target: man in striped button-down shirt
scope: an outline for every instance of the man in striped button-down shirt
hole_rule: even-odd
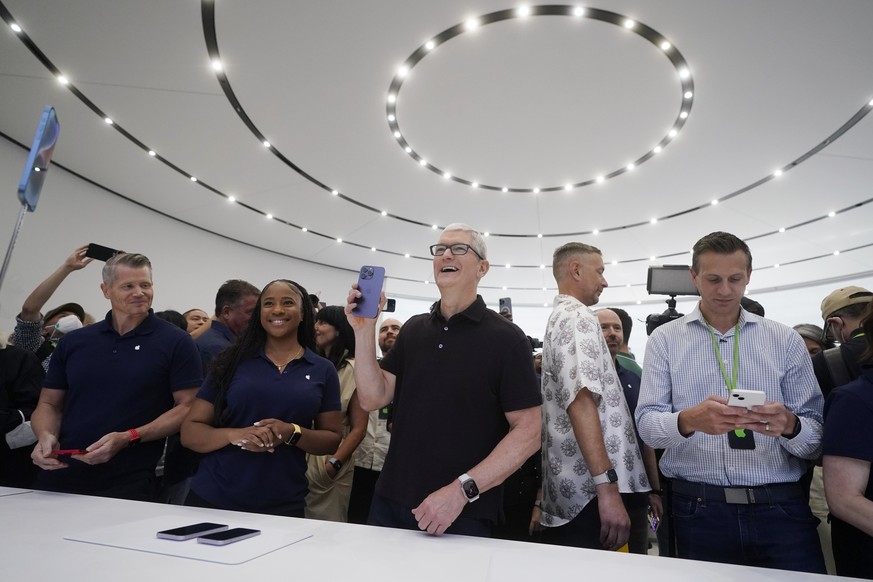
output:
[[[702,238],[694,245],[691,275],[702,299],[691,313],[656,329],[648,341],[640,397],[636,415],[641,438],[651,447],[666,449],[660,464],[664,474],[671,478],[672,500],[678,555],[685,558],[826,573],[816,530],[818,520],[812,516],[798,479],[806,472],[807,462],[820,456],[823,403],[802,338],[790,328],[745,311],[739,306],[751,273],[751,254],[746,243],[730,233],[716,232]],[[735,389],[765,391],[766,403],[749,409],[727,405],[729,393]]]

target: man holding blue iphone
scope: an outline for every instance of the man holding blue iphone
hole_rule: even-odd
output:
[[[501,509],[500,484],[540,448],[540,393],[532,363],[530,342],[520,328],[486,307],[477,291],[479,282],[489,271],[484,237],[467,225],[453,224],[445,228],[436,244],[431,246],[434,276],[441,297],[429,313],[413,316],[405,324],[392,350],[378,363],[375,356],[375,318],[354,316],[353,310],[364,295],[357,284],[349,292],[346,313],[357,337],[355,376],[360,403],[369,411],[394,403],[392,438],[367,521],[372,525],[424,530],[433,535],[449,533],[490,537],[492,524],[498,521]],[[470,366],[470,355],[475,355],[476,363]]]
[[[659,465],[669,479],[678,557],[820,573],[826,573],[816,529],[818,521],[812,514],[799,480],[821,451],[823,402],[802,337],[788,327],[748,312],[740,306],[752,269],[751,253],[745,242],[730,233],[714,232],[700,239],[693,248],[691,277],[702,298],[694,311],[657,328],[648,341],[636,419],[641,437],[651,448],[666,449]]]

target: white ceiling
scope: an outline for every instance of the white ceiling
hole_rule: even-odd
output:
[[[398,67],[428,40],[470,18],[517,6],[494,0],[459,2],[257,0],[248,2],[3,0],[0,4],[24,32],[0,29],[0,133],[29,147],[43,105],[55,106],[62,126],[54,162],[141,205],[227,237],[333,268],[355,270],[362,264],[385,264],[395,296],[433,297],[428,247],[437,236],[430,226],[464,221],[487,233],[492,268],[484,286],[506,291],[516,305],[541,305],[555,294],[549,266],[553,248],[572,239],[600,246],[608,263],[606,300],[614,306],[645,299],[648,264],[688,264],[691,244],[707,232],[724,229],[750,241],[757,271],[752,291],[856,279],[873,270],[873,41],[873,3],[868,0],[605,0],[588,6],[633,19],[667,38],[689,64],[694,86],[693,105],[679,135],[649,160],[600,184],[553,192],[503,192],[474,188],[425,169],[397,143],[386,120],[386,98]],[[524,190],[582,182],[618,170],[647,153],[666,135],[686,105],[676,70],[660,48],[621,25],[568,14],[507,19],[464,32],[430,50],[405,79],[397,99],[397,122],[414,152],[460,179]],[[203,18],[214,30],[227,81],[255,132],[238,116],[211,65]],[[25,35],[86,99],[116,122],[110,127],[54,75],[21,40]],[[159,154],[153,159],[117,127]],[[848,122],[849,128],[824,148],[817,149]],[[245,205],[227,203],[229,194]]]

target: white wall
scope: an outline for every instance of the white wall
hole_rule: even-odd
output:
[[[59,266],[77,246],[91,242],[146,254],[154,265],[155,310],[174,309],[181,311],[196,307],[212,312],[215,292],[222,282],[231,278],[242,278],[259,287],[276,278],[289,278],[316,292],[329,304],[343,304],[349,285],[357,279],[355,273],[310,264],[249,247],[193,228],[130,203],[83,181],[57,167],[51,167],[37,211],[26,215],[0,295],[0,330],[10,331],[22,303],[31,290]],[[805,322],[822,323],[818,308],[822,298],[833,289],[848,284],[857,284],[873,290],[873,276],[861,280],[800,289],[750,294],[766,308],[768,317],[790,325]],[[15,190],[27,155],[24,150],[0,138],[0,251],[4,254],[11,237],[20,208]],[[96,263],[69,276],[46,306],[46,310],[66,301],[77,302],[99,319],[109,308],[99,289],[101,265]],[[620,305],[636,320],[630,346],[641,361],[645,348],[645,316],[661,312],[667,307],[662,302],[643,305]],[[530,336],[541,338],[551,308],[514,305],[514,321]],[[429,308],[431,302],[398,298],[395,317],[402,321]],[[685,314],[692,309],[694,300],[679,300],[678,311]],[[601,306],[610,305],[607,290]],[[386,283],[386,291],[391,297],[391,282]]]

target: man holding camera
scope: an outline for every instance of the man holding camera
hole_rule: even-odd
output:
[[[350,290],[345,311],[356,336],[355,376],[360,404],[369,411],[394,403],[392,438],[371,506],[369,524],[427,531],[431,534],[453,533],[490,537],[492,524],[499,520],[501,511],[501,483],[540,447],[540,398],[530,355],[530,342],[518,327],[487,308],[476,289],[489,268],[483,236],[465,224],[449,224],[431,250],[435,280],[441,296],[429,313],[410,317],[387,356],[377,363],[375,347],[375,319],[356,317],[351,312],[361,294],[356,285]],[[475,354],[477,364],[469,366],[469,355]]]
[[[660,464],[670,483],[678,555],[684,558],[822,573],[826,573],[816,529],[818,521],[812,514],[799,481],[809,461],[818,458],[821,448],[823,402],[803,340],[790,328],[745,311],[740,305],[752,270],[751,254],[746,243],[730,233],[713,232],[694,244],[691,277],[701,296],[698,306],[689,314],[658,327],[648,340],[637,417],[640,435],[650,447],[666,449]],[[728,405],[728,399],[735,390],[755,391],[766,402],[749,408]]]

